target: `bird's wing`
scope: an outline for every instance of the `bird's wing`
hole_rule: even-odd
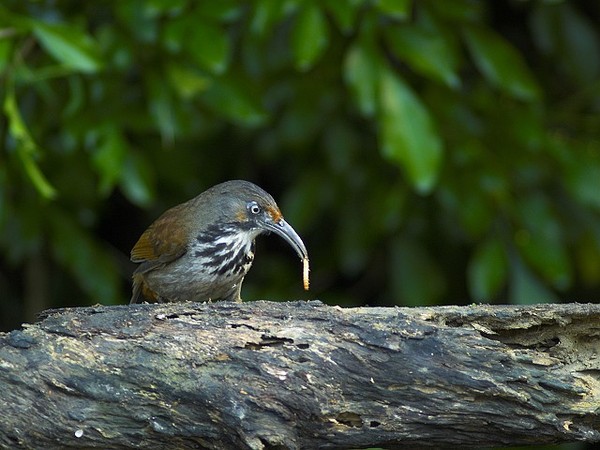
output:
[[[131,251],[131,261],[142,264],[135,273],[143,273],[170,262],[174,261],[186,253],[189,230],[189,221],[182,220],[181,207],[184,205],[179,205],[167,211],[148,228],[141,236]]]

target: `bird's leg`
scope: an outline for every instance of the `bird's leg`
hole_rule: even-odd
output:
[[[241,290],[243,279],[243,278],[240,280],[234,285],[234,289],[231,294],[227,297],[222,300],[229,301],[233,301],[239,303],[243,302],[242,301],[241,296]]]

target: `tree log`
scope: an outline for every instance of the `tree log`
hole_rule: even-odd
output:
[[[0,446],[12,448],[85,448],[338,449],[376,447],[505,446],[579,441],[600,443],[600,304],[543,304],[525,307],[480,305],[421,308],[344,308],[327,306],[317,301],[280,303],[258,301],[240,304],[221,302],[74,308],[46,311],[40,322],[0,336]]]

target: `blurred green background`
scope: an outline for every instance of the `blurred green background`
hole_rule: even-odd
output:
[[[600,292],[600,3],[587,1],[270,0],[45,1],[4,0],[0,6],[0,99],[2,103],[0,170],[0,329],[13,329],[43,309],[54,306],[127,303],[130,295],[129,251],[141,233],[163,211],[224,180],[240,178],[255,182],[275,196],[285,216],[305,240],[311,256],[311,292],[302,292],[301,263],[279,237],[259,238],[257,259],[244,284],[243,299],[318,299],[340,305],[426,305],[479,302],[524,304],[553,301],[598,301]]]

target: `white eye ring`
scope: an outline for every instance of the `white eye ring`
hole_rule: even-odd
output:
[[[248,205],[248,209],[252,214],[257,215],[262,211],[261,207],[255,202],[250,202]]]

